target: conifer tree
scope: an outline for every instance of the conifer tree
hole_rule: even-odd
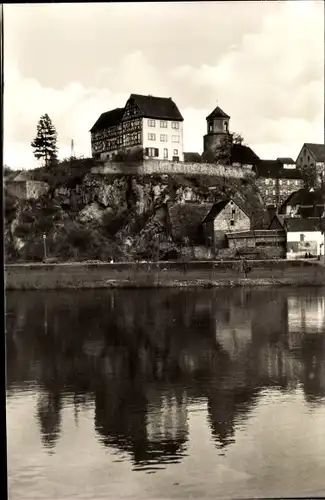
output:
[[[34,155],[37,160],[41,160],[46,168],[54,164],[57,158],[57,133],[55,128],[48,114],[43,114],[40,119],[37,126],[37,134],[31,145],[34,150]]]

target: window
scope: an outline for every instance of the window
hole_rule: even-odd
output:
[[[230,221],[230,226],[234,226],[234,221],[232,218]]]
[[[304,234],[300,234],[300,242],[304,242],[305,240],[305,235]]]
[[[150,133],[148,133],[148,140],[152,140],[155,141],[156,139],[156,134]]]
[[[269,183],[269,179],[265,179],[265,184],[268,185]]]
[[[169,149],[165,148],[164,147],[163,154],[164,159],[168,159],[168,150]]]
[[[160,121],[160,128],[167,128],[168,126],[168,122],[166,121]]]
[[[310,156],[308,154],[307,159],[308,163],[310,160]]]
[[[227,131],[228,129],[228,123],[226,120],[224,123],[224,131]]]
[[[160,134],[160,141],[163,142],[167,142],[168,140],[168,138],[167,134]]]
[[[212,124],[209,124],[209,132],[212,132],[213,130]]]
[[[172,128],[175,129],[179,129],[179,123],[177,122],[172,122]]]
[[[157,148],[146,148],[145,153],[146,156],[153,157],[158,157],[159,155],[159,149]]]
[[[177,156],[178,154],[178,149],[174,149],[173,151],[173,155]]]
[[[179,143],[179,137],[177,134],[176,136],[172,136],[172,142]]]
[[[279,180],[279,184],[282,185],[282,180]]]
[[[268,195],[268,190],[267,191],[266,189],[265,194]]]
[[[236,211],[235,208],[232,208],[232,216],[234,216]]]
[[[287,185],[290,186],[290,180],[287,180]]]
[[[277,194],[276,193],[275,189],[274,191],[273,189],[273,195]]]
[[[298,184],[298,180],[295,180],[295,184],[297,187]]]
[[[155,127],[155,120],[149,120],[148,118],[148,126],[151,127]]]

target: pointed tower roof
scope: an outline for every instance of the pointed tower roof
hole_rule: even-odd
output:
[[[208,115],[206,119],[215,118],[230,118],[230,116],[225,113],[218,105],[212,112],[210,115]]]

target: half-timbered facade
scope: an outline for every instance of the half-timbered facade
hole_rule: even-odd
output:
[[[119,108],[102,114],[90,131],[91,135],[92,155],[98,159],[111,160],[121,151],[131,151],[143,147],[144,158],[152,158],[164,160],[179,161],[184,161],[183,148],[183,118],[176,105],[171,98],[162,98],[151,96],[144,96],[132,93],[124,108]]]

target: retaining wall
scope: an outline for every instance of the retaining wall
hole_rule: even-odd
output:
[[[5,287],[9,290],[82,288],[140,287],[212,286],[296,284],[294,285],[320,285],[325,286],[325,266],[315,261],[256,261],[248,262],[249,268],[245,270],[245,266],[242,261],[175,262],[145,263],[90,263],[38,264],[14,264],[5,266]]]
[[[107,162],[104,166],[93,167],[91,170],[92,173],[107,175],[112,174],[139,175],[166,174],[181,174],[189,176],[206,175],[243,179],[249,175],[253,176],[252,167],[250,166],[237,167],[233,166],[226,166],[207,163],[174,162],[159,160],[144,160],[141,164],[137,163],[127,165],[115,162]]]

